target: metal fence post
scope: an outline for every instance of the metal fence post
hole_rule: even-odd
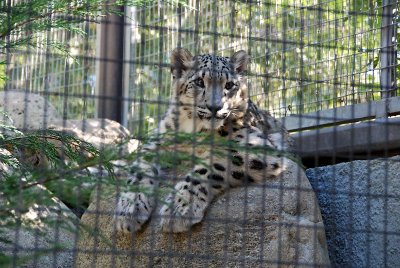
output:
[[[381,33],[381,48],[380,55],[381,73],[380,77],[381,87],[381,98],[384,99],[395,96],[396,94],[396,89],[395,82],[396,84],[395,71],[396,64],[395,45],[396,47],[395,37],[394,12],[395,1],[391,0],[383,0],[382,10]]]
[[[101,25],[100,47],[100,51],[99,55],[100,59],[99,69],[97,81],[97,93],[99,97],[97,104],[97,116],[100,118],[106,118],[114,120],[118,122],[122,122],[123,102],[123,53],[124,31],[124,17],[112,14],[107,16]],[[124,12],[124,8],[119,6],[118,11],[122,13]]]

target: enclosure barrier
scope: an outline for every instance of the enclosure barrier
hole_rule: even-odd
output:
[[[400,149],[400,92],[398,88],[399,58],[399,1],[391,0],[374,1],[288,0],[266,1],[174,1],[130,1],[130,5],[111,7],[119,1],[14,0],[1,2],[0,109],[4,115],[0,125],[0,266],[59,267],[282,267],[290,266],[355,267],[400,267]],[[243,49],[251,58],[244,76],[251,102],[281,120],[296,144],[288,151],[282,151],[267,139],[285,132],[263,133],[269,138],[252,137],[264,141],[262,148],[251,148],[253,140],[248,137],[243,148],[219,141],[219,135],[201,136],[205,133],[161,133],[157,126],[172,103],[181,105],[172,92],[171,59],[176,47],[188,49],[193,55],[208,54],[229,57]],[[160,212],[168,193],[177,196],[170,178],[176,179],[197,164],[215,172],[239,175],[235,167],[247,159],[254,169],[265,162],[262,184],[246,184],[255,178],[243,174],[247,182],[216,197],[205,214],[205,219],[182,234],[163,233],[159,226],[166,216]],[[122,233],[115,218],[122,214],[116,208],[121,196],[127,190],[148,193],[149,189],[126,186],[127,177],[141,178],[149,173],[140,173],[134,164],[137,159],[169,171],[154,175],[154,181],[163,185],[153,192],[156,199],[152,215],[139,232]],[[220,148],[229,149],[228,164],[217,162]],[[152,153],[137,148],[153,142],[164,144]],[[212,153],[202,162],[196,157],[195,150],[206,150]],[[281,173],[270,176],[268,168],[286,166]],[[94,6],[103,5],[113,12],[104,16]],[[192,151],[187,156],[178,149],[188,143]],[[28,14],[31,19],[20,22],[20,14]],[[250,159],[256,150],[260,158]],[[192,179],[193,187],[202,183]]]

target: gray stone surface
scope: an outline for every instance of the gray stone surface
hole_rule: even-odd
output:
[[[0,214],[0,233],[1,237],[0,244],[0,252],[9,256],[15,261],[15,267],[54,267],[65,268],[72,267],[74,258],[73,250],[75,243],[75,236],[77,233],[78,218],[59,200],[53,197],[54,204],[46,206],[34,204],[25,210],[19,215],[14,211],[12,212],[16,219],[20,219],[21,224],[6,224],[6,219],[11,220],[11,217],[6,217]],[[7,177],[3,176],[7,173],[12,173],[15,167],[8,166],[0,162],[0,183]],[[36,197],[40,197],[48,191],[39,185],[30,188],[29,193],[36,192]],[[6,206],[9,199],[4,198],[4,193],[0,192],[0,207]],[[0,154],[5,155],[11,155],[8,151],[0,148]],[[59,250],[54,250],[57,245]],[[21,203],[21,209],[25,206]],[[1,208],[0,213],[5,212]],[[8,239],[9,243],[4,242]],[[52,220],[51,224],[47,223]],[[25,178],[20,179],[25,181]],[[30,194],[31,198],[34,195]]]
[[[0,111],[4,112],[11,118],[13,126],[19,129],[28,130],[52,129],[69,132],[86,141],[91,143],[99,149],[102,149],[104,146],[113,145],[117,143],[126,142],[121,149],[121,154],[125,154],[133,152],[138,147],[138,140],[129,140],[130,132],[123,126],[117,122],[107,119],[63,120],[51,103],[42,96],[34,93],[30,93],[22,91],[4,91],[0,93]]]
[[[61,118],[55,109],[48,100],[37,94],[31,93],[27,93],[23,91],[4,91],[0,93],[0,111],[4,111],[12,120],[14,126],[20,129],[32,130],[33,129],[42,129],[60,120]]]
[[[16,223],[10,223],[11,217],[5,217],[1,214],[5,210],[3,208],[9,204],[9,198],[5,198],[4,193],[0,191],[0,252],[9,256],[13,259],[15,267],[55,267],[64,268],[73,267],[75,238],[77,231],[78,219],[61,201],[54,197],[52,205],[41,205],[37,200],[48,192],[42,185],[30,187],[25,193],[31,197],[34,201],[33,205],[26,205],[22,203],[24,199],[18,196],[21,212],[9,211],[13,214],[15,218],[20,220],[20,224]],[[10,166],[0,162],[0,183],[3,183],[6,178],[5,174],[12,174],[19,165]],[[0,149],[1,156],[9,156],[12,154],[4,149]],[[21,177],[20,180],[24,181],[26,177]],[[19,163],[16,158],[14,163]],[[8,239],[9,243],[4,242]],[[53,249],[57,246],[57,250]]]
[[[324,228],[316,199],[304,172],[291,162],[282,175],[268,181],[263,187],[257,186],[241,187],[230,190],[218,198],[211,206],[203,222],[193,227],[189,233],[171,234],[161,232],[159,225],[160,218],[156,209],[149,224],[141,232],[134,234],[116,233],[112,220],[116,201],[115,196],[97,195],[83,216],[81,222],[86,225],[96,228],[101,235],[93,237],[85,233],[79,234],[77,267],[91,267],[95,262],[98,267],[278,267],[308,267],[313,265],[330,266],[325,239]]]
[[[79,220],[62,202],[57,200],[56,206],[36,206],[32,207],[21,216],[24,222],[32,221],[28,226],[24,224],[20,225],[16,224],[9,227],[4,227],[0,228],[2,239],[7,239],[13,243],[4,243],[0,242],[0,252],[12,257],[16,261],[17,267],[51,267],[66,268],[73,267],[75,242],[77,233],[76,226]],[[44,224],[43,219],[55,221],[51,224]],[[37,191],[46,191],[38,188]]]
[[[312,169],[308,169],[306,173],[317,195],[325,225],[330,258],[333,266],[340,267],[400,267],[400,155],[392,158],[367,161],[356,161]]]

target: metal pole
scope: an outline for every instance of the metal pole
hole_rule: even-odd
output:
[[[106,17],[102,22],[100,29],[101,33],[100,40],[99,67],[98,78],[98,88],[97,116],[100,118],[107,118],[122,123],[123,101],[123,53],[124,31],[124,17],[113,14]],[[123,14],[125,8],[119,7],[116,9]],[[116,2],[114,0],[110,2]]]
[[[381,49],[380,53],[381,73],[380,79],[381,85],[381,98],[384,99],[392,97],[396,95],[395,86],[395,61],[396,57],[395,52],[395,42],[394,38],[395,32],[394,21],[393,19],[394,13],[393,13],[395,4],[393,0],[383,0],[382,12],[381,31]]]

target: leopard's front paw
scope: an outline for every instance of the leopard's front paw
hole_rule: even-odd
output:
[[[142,193],[137,193],[125,192],[120,194],[114,216],[114,222],[116,226],[117,231],[130,232],[134,232],[140,230],[143,224],[148,220],[150,216],[154,206],[154,202]]]
[[[162,207],[160,211],[161,219],[160,225],[163,231],[166,232],[178,233],[187,231],[195,224],[201,222],[204,214],[206,203],[200,201],[196,198],[186,199],[183,197],[178,195],[174,197],[170,195],[167,199],[167,204]]]

